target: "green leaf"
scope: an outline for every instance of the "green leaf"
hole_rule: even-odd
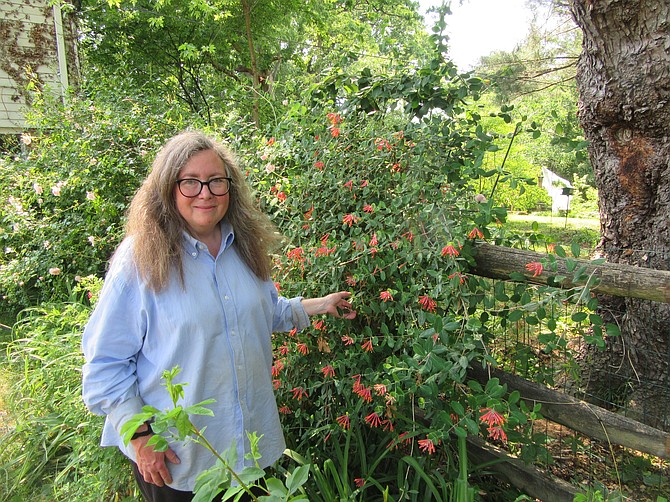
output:
[[[267,478],[265,481],[266,486],[271,495],[278,495],[284,499],[288,493],[288,492],[282,481],[278,479],[273,477],[274,478]]]
[[[583,312],[577,312],[571,315],[571,317],[572,321],[576,322],[580,322],[584,321],[587,317],[587,313]]]
[[[292,494],[298,490],[307,480],[309,475],[310,465],[306,465],[300,466],[287,476],[286,484],[289,494]]]
[[[523,311],[521,310],[513,310],[507,317],[510,322],[515,322],[520,320],[523,316]]]
[[[450,405],[453,411],[460,417],[464,416],[465,414],[465,410],[463,406],[460,402],[455,401],[451,401]]]
[[[574,257],[577,258],[579,257],[580,253],[580,245],[575,242],[574,241],[571,245],[571,251]]]

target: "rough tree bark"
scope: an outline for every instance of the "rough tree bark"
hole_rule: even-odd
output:
[[[583,33],[583,45],[577,69],[577,81],[580,93],[580,120],[590,144],[589,153],[599,191],[602,240],[598,248],[608,261],[664,270],[670,269],[670,4],[667,0],[569,0],[572,15]],[[598,394],[599,389],[612,388],[612,377],[620,390],[613,395],[599,395],[603,400],[625,402],[643,422],[667,430],[670,425],[668,394],[670,390],[670,305],[635,299],[616,300],[603,298],[604,313],[612,313],[621,326],[622,337],[610,341],[605,353],[592,353],[590,391]]]

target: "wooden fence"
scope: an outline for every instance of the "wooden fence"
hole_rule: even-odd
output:
[[[592,291],[615,296],[637,298],[659,302],[670,303],[670,271],[652,270],[620,264],[602,263],[574,259],[568,260],[555,257],[556,270],[533,276],[525,269],[527,263],[540,261],[548,255],[534,252],[481,243],[477,245],[476,266],[470,271],[476,275],[493,279],[510,281],[510,274],[522,274],[529,283],[567,288],[572,288],[593,283],[593,278],[597,279]],[[506,385],[508,393],[518,391],[526,402],[541,403],[541,414],[547,419],[586,436],[655,456],[662,459],[670,459],[670,434],[575,398],[561,392],[498,369],[487,367],[471,367],[467,375],[483,384],[492,378],[498,378],[501,384]],[[577,487],[542,471],[477,438],[471,438],[469,444],[469,454],[475,463],[485,463],[501,477],[529,495],[548,502],[571,502],[577,493]],[[572,282],[570,270],[583,269],[581,276],[588,280]],[[567,277],[559,285],[551,282],[551,276],[560,275]]]

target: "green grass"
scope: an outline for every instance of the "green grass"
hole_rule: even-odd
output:
[[[592,256],[595,249],[600,239],[600,220],[591,218],[566,218],[562,216],[527,214],[509,214],[506,227],[509,232],[518,235],[527,240],[529,247],[534,248],[538,251],[545,251],[546,244],[553,243],[568,246],[575,241],[583,251],[583,256]]]

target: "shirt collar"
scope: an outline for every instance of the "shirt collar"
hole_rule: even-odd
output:
[[[185,246],[188,254],[196,259],[201,252],[206,250],[206,245],[192,236],[185,229],[183,232]],[[234,232],[232,226],[227,222],[220,222],[222,240],[219,254],[220,254],[233,244],[234,238]]]

